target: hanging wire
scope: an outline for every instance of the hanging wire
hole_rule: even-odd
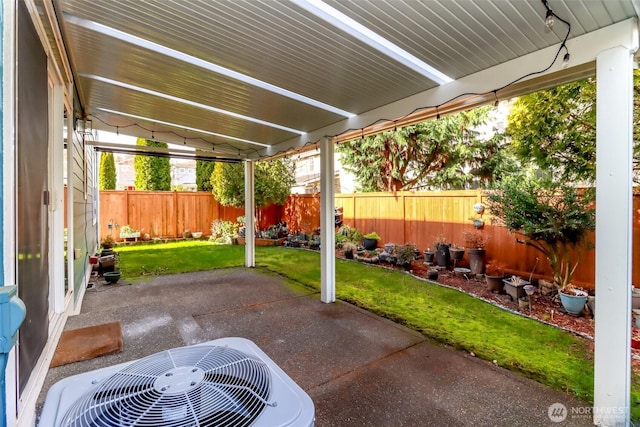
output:
[[[394,130],[396,130],[397,122],[405,119],[421,111],[435,108],[436,112],[436,119],[440,119],[440,115],[439,108],[465,97],[481,96],[485,97],[493,93],[495,98],[494,106],[500,103],[496,93],[505,89],[527,78],[545,73],[555,64],[563,50],[565,51],[563,58],[563,67],[567,66],[570,60],[570,54],[566,43],[569,37],[571,30],[571,24],[566,20],[558,16],[548,5],[548,0],[540,0],[545,8],[545,25],[547,30],[551,30],[556,20],[562,22],[567,28],[566,33],[552,61],[545,68],[527,73],[509,82],[504,85],[486,92],[467,92],[461,93],[437,105],[418,107],[401,117],[394,119],[381,118],[367,125],[360,128],[348,128],[339,133],[332,135],[325,135],[317,140],[305,142],[301,147],[284,149],[272,154],[266,155],[261,154],[259,149],[247,149],[246,153],[257,154],[259,158],[272,157],[282,154],[293,152],[301,152],[309,145],[318,147],[319,142],[323,138],[332,138],[336,140],[342,135],[355,131],[359,129],[361,132],[361,138],[364,139],[364,130],[379,123],[394,123]],[[136,126],[144,130],[150,131],[136,122],[126,126],[118,126],[107,123],[96,116],[91,116],[108,126],[116,127],[117,132],[122,127]],[[188,138],[191,139],[199,139],[208,143],[212,143],[202,138]],[[225,143],[221,145],[237,148],[231,144]],[[163,131],[179,136],[181,136],[172,131]],[[152,136],[154,140],[154,130],[151,130]],[[238,156],[241,154],[238,148]]]

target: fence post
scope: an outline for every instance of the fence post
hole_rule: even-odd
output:
[[[120,226],[129,224],[129,208],[130,210],[129,201],[129,190],[127,189],[125,189],[125,207],[126,205],[125,214],[125,219],[124,224],[120,224],[122,225]]]

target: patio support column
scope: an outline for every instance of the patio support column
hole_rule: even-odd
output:
[[[626,47],[616,47],[602,52],[597,56],[596,75],[597,84],[596,155],[596,219],[595,286],[597,298],[597,310],[595,330],[594,423],[602,426],[628,425],[630,420],[630,369],[632,238],[632,160],[633,138],[633,51]]]
[[[255,267],[255,195],[254,191],[255,185],[254,181],[255,177],[255,165],[253,161],[247,160],[245,163],[245,267]]]
[[[321,181],[321,204],[320,208],[321,230],[321,301],[325,303],[330,303],[335,302],[335,236],[334,183],[335,178],[334,163],[334,145],[333,138],[327,137],[321,139],[320,145]]]

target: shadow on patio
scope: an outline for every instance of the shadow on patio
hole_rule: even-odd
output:
[[[87,290],[81,314],[68,319],[66,330],[115,321],[122,323],[124,352],[50,369],[37,407],[42,406],[48,387],[68,376],[136,359],[164,350],[230,336],[244,337],[253,341],[311,396],[315,406],[317,426],[430,426],[516,426],[553,425],[548,415],[549,406],[559,401],[569,408],[569,416],[562,425],[592,425],[591,418],[571,416],[571,408],[587,409],[583,403],[465,353],[432,343],[418,333],[345,303],[325,304],[320,302],[318,293],[261,270],[240,268],[155,277],[151,282],[134,284],[99,285]]]

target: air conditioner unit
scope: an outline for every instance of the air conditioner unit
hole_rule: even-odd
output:
[[[56,427],[67,426],[98,427],[151,426],[157,427],[202,426],[314,426],[314,406],[309,396],[252,341],[241,338],[223,338],[205,343],[163,351],[141,359],[69,377],[54,384],[48,391],[39,427]]]

